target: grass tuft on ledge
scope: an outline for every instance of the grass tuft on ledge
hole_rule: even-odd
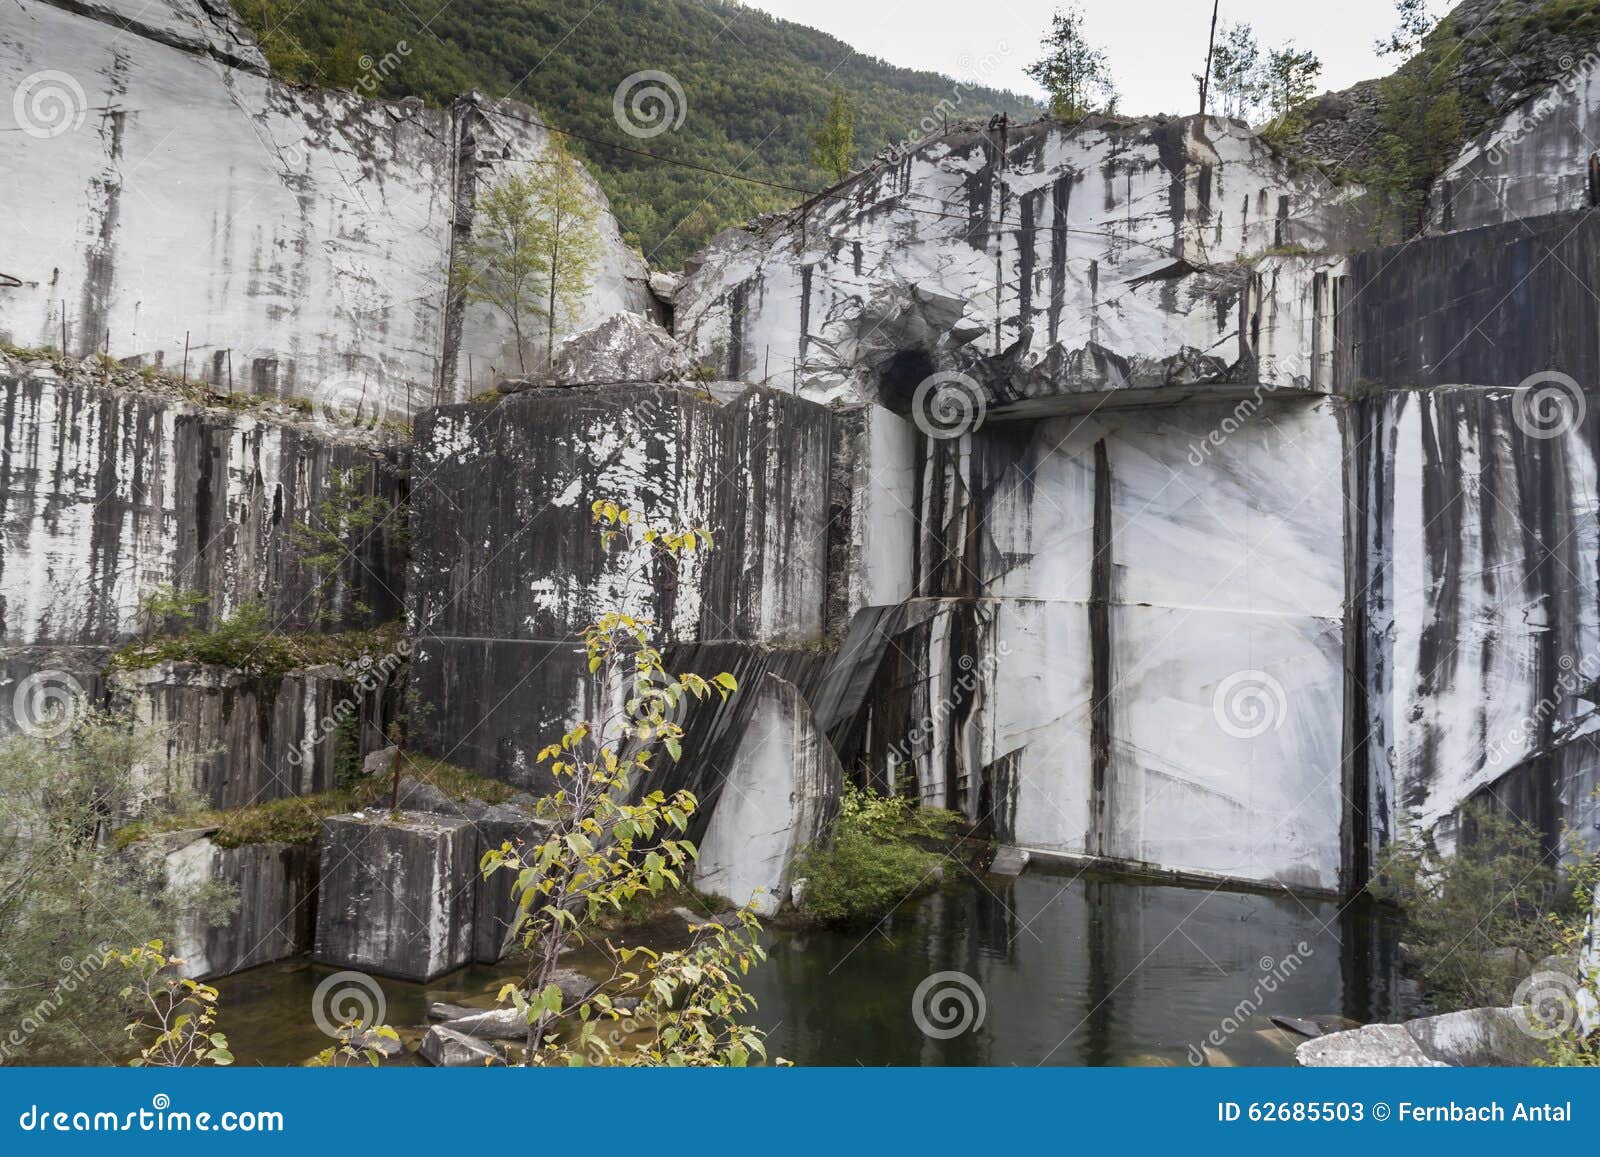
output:
[[[305,668],[330,665],[356,670],[365,658],[375,663],[397,651],[403,637],[404,623],[394,622],[370,629],[332,633],[279,632],[268,626],[266,610],[258,604],[247,604],[214,628],[136,641],[115,652],[108,665],[109,672],[143,670],[165,662],[190,662],[230,668],[256,677],[277,678]]]
[[[161,833],[215,827],[212,841],[223,848],[270,843],[313,846],[320,837],[323,820],[332,816],[389,804],[391,779],[384,775],[365,778],[349,789],[274,800],[234,809],[202,809],[121,827],[114,837],[118,848],[124,848]],[[426,783],[456,802],[475,800],[492,805],[506,802],[518,792],[514,787],[430,757],[405,752],[400,775]]]

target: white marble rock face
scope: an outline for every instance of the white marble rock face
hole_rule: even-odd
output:
[[[1241,304],[1252,277],[1249,264],[1277,246],[1339,251],[1347,239],[1346,193],[1285,168],[1242,123],[1215,118],[1141,121],[1093,120],[1071,130],[1047,121],[1010,127],[1002,150],[999,132],[965,128],[924,141],[897,160],[880,162],[808,211],[750,231],[729,229],[701,255],[676,293],[677,331],[698,362],[711,362],[729,377],[792,383],[818,399],[876,400],[879,383],[901,354],[920,353],[941,369],[1006,352],[1018,367],[1007,387],[1022,397],[1212,381],[1246,356]],[[1270,315],[1261,329],[1281,328]]]
[[[1345,578],[1339,401],[1277,400],[1243,418],[1224,404],[1058,418],[1004,434],[1010,463],[966,486],[983,494],[976,507],[979,601],[941,600],[929,625],[895,644],[912,648],[919,680],[888,730],[918,733],[903,750],[926,804],[959,804],[974,818],[992,807],[1010,843],[1043,850],[1096,855],[1248,880],[1334,890],[1340,863]],[[1096,451],[1102,441],[1109,478],[1109,590],[1094,582]],[[1096,787],[1093,745],[1096,664],[1106,664],[1108,748],[1103,785]],[[955,459],[976,473],[989,452],[976,445]],[[1105,598],[1105,639],[1096,639],[1095,599]]]
[[[445,296],[455,189],[453,111],[366,100],[352,91],[297,90],[271,80],[241,27],[194,0],[96,2],[84,10],[41,0],[10,11],[0,29],[0,90],[20,97],[0,102],[0,271],[22,280],[21,288],[0,289],[0,338],[21,346],[61,345],[63,321],[72,353],[109,352],[180,371],[188,339],[190,377],[238,388],[392,416],[489,387],[494,375],[518,369],[506,325],[486,306],[469,307],[463,319],[457,376],[439,381],[446,358]],[[619,311],[650,309],[644,264],[623,242],[613,217],[601,213],[602,258],[581,315],[561,321],[571,333]],[[513,101],[484,106],[476,141],[482,182],[538,156],[547,138],[534,111]]]
[[[1435,182],[1429,198],[1431,232],[1461,230],[1583,208],[1591,204],[1589,161],[1600,138],[1600,50],[1579,59],[1545,91],[1530,97],[1466,146]]]
[[[760,696],[728,767],[712,820],[700,845],[695,877],[697,889],[732,900],[737,906],[752,903],[760,914],[771,915],[787,900],[795,858],[804,847],[825,840],[842,789],[843,773],[837,754],[817,727],[808,703],[793,684],[769,673],[758,687],[740,691]]]

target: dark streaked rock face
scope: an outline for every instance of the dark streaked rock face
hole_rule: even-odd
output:
[[[202,628],[251,599],[265,601],[284,630],[317,629],[347,621],[355,602],[364,602],[380,622],[398,613],[405,585],[404,557],[394,526],[386,525],[352,548],[356,558],[344,582],[324,592],[290,541],[292,526],[313,518],[335,471],[363,469],[374,492],[396,502],[403,498],[403,464],[357,439],[303,423],[198,407],[157,396],[0,371],[0,515],[8,529],[5,551],[0,554],[0,643],[9,648],[36,645],[115,645],[136,631],[139,596],[161,582],[208,596],[195,621]]]
[[[233,669],[189,663],[164,663],[150,669],[117,673],[112,677],[113,699],[164,732],[169,775],[179,775],[210,807],[231,808],[330,790],[336,785],[336,735],[342,719],[357,724],[363,703],[368,712],[366,733],[355,736],[358,744],[371,745],[381,737],[384,702],[394,708],[395,690],[384,680],[366,692],[341,668],[329,667],[271,677],[247,675]]]
[[[216,846],[204,831],[197,831],[186,842],[174,837],[165,856],[165,875],[169,885],[177,887],[219,882],[237,890],[238,911],[225,925],[215,926],[193,919],[180,929],[172,954],[184,960],[184,974],[193,978],[223,976],[306,952],[311,948],[317,853],[315,848],[273,843],[224,848]]]
[[[1555,370],[1592,389],[1600,385],[1600,333],[1595,325],[1596,305],[1590,284],[1600,266],[1600,215],[1577,211],[1487,227],[1360,253],[1350,260],[1345,327],[1349,344],[1343,377],[1346,390],[1359,392],[1459,385],[1515,387],[1531,375]]]

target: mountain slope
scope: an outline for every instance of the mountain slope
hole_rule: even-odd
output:
[[[587,137],[570,142],[598,175],[626,232],[655,267],[674,268],[721,228],[796,202],[798,195],[657,161],[614,146],[642,149],[703,168],[730,171],[784,185],[816,189],[830,182],[810,164],[807,130],[820,123],[833,85],[842,85],[857,110],[856,161],[939,122],[941,103],[954,119],[1002,111],[1031,116],[1039,111],[1032,101],[1007,92],[967,86],[933,73],[895,68],[823,33],[718,0],[455,0],[430,18],[379,0],[235,0],[235,6],[260,40],[275,70],[289,80],[331,87],[362,86],[364,94],[394,98],[416,95],[437,103],[474,88],[490,96],[513,95],[536,106],[556,127]],[[629,134],[613,115],[613,95],[628,77],[645,70],[666,72],[678,83],[687,107],[679,127],[645,139]]]

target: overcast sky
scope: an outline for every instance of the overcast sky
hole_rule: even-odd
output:
[[[900,66],[922,68],[1036,95],[1040,92],[1022,69],[1040,55],[1039,45],[1057,5],[1055,0],[744,0],[748,5],[831,33],[861,51]],[[1213,0],[1082,0],[1089,38],[1107,51],[1121,97],[1121,111],[1136,114],[1197,111],[1198,97],[1193,75],[1202,70]],[[1379,59],[1372,44],[1395,26],[1393,0],[1221,0],[1221,21],[1249,21],[1265,46],[1290,40],[1317,52],[1324,66],[1319,89],[1340,89],[1358,80],[1388,74],[1396,62]],[[1435,15],[1450,9],[1452,0],[1434,0]]]

